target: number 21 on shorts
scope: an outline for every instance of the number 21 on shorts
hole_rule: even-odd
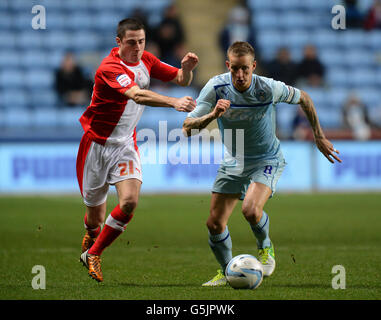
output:
[[[124,176],[129,174],[133,174],[134,172],[133,160],[129,160],[128,163],[124,162],[118,164],[118,166],[120,169],[120,176]]]

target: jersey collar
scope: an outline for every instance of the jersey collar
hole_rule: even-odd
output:
[[[232,77],[230,72],[230,83],[233,88],[233,90],[237,92],[237,93],[244,94],[247,92],[251,91],[250,90],[253,86],[255,82],[256,78],[255,74],[252,75],[252,80],[250,85],[249,88],[242,92],[236,89],[232,81]]]

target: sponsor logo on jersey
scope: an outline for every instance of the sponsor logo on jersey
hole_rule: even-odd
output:
[[[127,74],[120,74],[122,75],[118,75],[116,79],[121,86],[124,87],[128,86],[131,82],[131,80]]]

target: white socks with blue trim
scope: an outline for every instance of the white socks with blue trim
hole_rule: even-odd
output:
[[[222,271],[225,272],[225,268],[232,258],[232,243],[228,228],[227,225],[225,229],[221,234],[212,235],[209,231],[209,244],[217,260],[221,266],[222,267]]]
[[[269,216],[265,213],[267,212],[263,211],[262,217],[258,224],[254,225],[249,224],[257,240],[257,243],[258,249],[266,248],[271,246],[271,241],[269,237]]]

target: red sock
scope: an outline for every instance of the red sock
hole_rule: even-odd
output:
[[[125,229],[127,225],[132,218],[134,214],[130,214],[129,216],[122,212],[118,204],[113,210],[106,220],[105,226],[95,242],[88,252],[89,254],[100,255],[102,254],[103,250],[111,244]]]
[[[88,225],[87,222],[87,214],[86,212],[84,219],[85,228],[90,236],[90,237],[94,238],[98,236],[101,230],[101,227],[99,226],[96,228],[91,229]]]

